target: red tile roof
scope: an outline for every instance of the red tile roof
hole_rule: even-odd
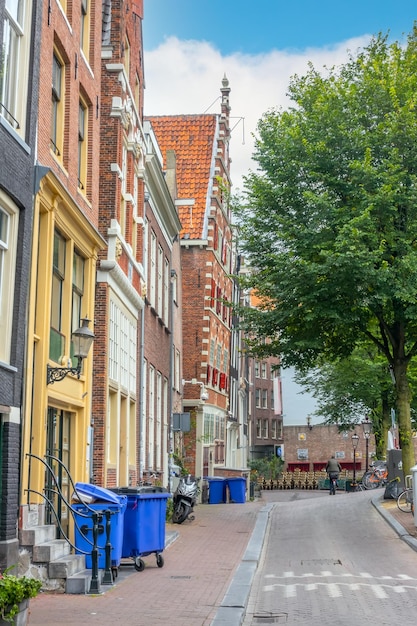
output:
[[[195,200],[194,206],[179,206],[178,210],[183,229],[181,233],[181,237],[189,233],[189,239],[207,239],[207,216],[210,206],[211,187],[214,175],[214,168],[217,149],[218,123],[218,116],[206,114],[201,115],[162,116],[146,117],[151,123],[164,159],[164,170],[166,166],[166,154],[168,150],[174,150],[176,155],[177,179],[177,191],[179,200]]]

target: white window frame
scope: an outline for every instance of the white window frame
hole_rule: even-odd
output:
[[[156,309],[159,316],[162,318],[163,314],[163,283],[164,261],[164,255],[162,246],[159,243],[158,248],[157,273],[158,286],[157,287],[157,305]]]
[[[149,299],[151,306],[155,308],[156,290],[156,277],[157,267],[156,269],[157,259],[156,257],[157,253],[157,240],[155,232],[152,229],[150,236],[150,269],[149,280],[150,284],[149,295]]]
[[[0,242],[0,361],[10,364],[11,345],[11,341],[13,325],[13,314],[17,249],[17,240],[18,232],[19,212],[18,208],[12,200],[0,189],[0,209],[7,220],[5,237]]]
[[[168,260],[165,256],[164,261],[164,266],[163,289],[164,292],[163,297],[163,320],[166,326],[170,325],[169,324],[169,308],[170,304],[169,299],[170,274],[170,269]]]
[[[0,107],[0,117],[4,118],[17,133],[24,139],[26,127],[26,115],[28,92],[29,63],[31,47],[31,38],[32,0],[21,0],[17,3],[6,0],[3,29],[3,39],[0,44],[5,50],[8,37],[14,37],[14,42],[9,38],[7,49],[8,53],[4,69],[5,76],[1,84],[0,102],[4,105]],[[14,15],[11,10],[17,6],[17,10]]]
[[[163,404],[163,397],[162,374],[158,370],[156,377],[156,426],[155,447],[156,469],[160,470],[162,466],[161,452],[162,450],[161,443],[162,445],[162,426]]]
[[[149,367],[148,396],[148,444],[147,448],[148,454],[148,470],[154,469],[155,436],[155,369],[151,364]]]

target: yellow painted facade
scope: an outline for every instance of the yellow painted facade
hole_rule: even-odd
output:
[[[69,361],[71,352],[71,334],[80,322],[74,315],[74,301],[78,305],[80,318],[90,318],[90,328],[94,331],[94,305],[97,255],[99,250],[105,248],[105,242],[54,175],[49,172],[42,180],[39,191],[35,197],[31,272],[28,317],[27,372],[24,403],[23,444],[23,460],[21,504],[41,503],[45,485],[45,468],[41,461],[27,455],[32,455],[51,462],[65,495],[71,496],[72,488],[58,464],[52,457],[60,458],[68,468],[74,481],[88,482],[90,475],[90,430],[91,424],[93,349],[83,361],[80,379],[70,374],[60,381],[47,385],[47,363],[52,367],[77,366],[77,360]],[[58,282],[56,278],[57,240],[61,245],[62,267]],[[51,337],[58,337],[61,353],[51,354]],[[51,330],[56,313],[53,302],[59,314],[59,332]],[[81,269],[80,289],[76,290],[76,260]],[[66,517],[65,505],[61,515]],[[45,459],[47,453],[53,456]]]

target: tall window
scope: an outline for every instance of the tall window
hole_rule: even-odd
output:
[[[59,362],[64,355],[65,349],[65,337],[63,333],[63,322],[62,318],[63,308],[66,255],[66,242],[59,232],[55,231],[54,238],[53,261],[52,289],[51,304],[51,318],[50,341],[50,358],[55,361]]]
[[[111,299],[110,304],[109,331],[109,346],[108,350],[109,366],[109,376],[114,383],[118,383],[132,394],[136,394],[136,383],[137,327],[136,321],[127,314],[126,310],[122,310],[120,306]]]
[[[6,363],[10,362],[10,345],[12,334],[14,291],[14,284],[17,242],[18,216],[18,212],[17,208],[11,200],[0,190],[0,360]]]
[[[129,77],[130,67],[130,45],[129,40],[126,36],[124,44],[124,65],[127,77]]]
[[[149,298],[151,306],[155,306],[156,284],[156,272],[157,258],[156,260],[157,249],[156,251],[157,246],[156,235],[152,230],[151,234],[150,257],[150,274],[149,279],[150,283]]]
[[[163,284],[164,288],[163,309],[163,318],[164,322],[168,327],[169,321],[169,308],[170,304],[169,301],[169,297],[170,275],[169,262],[166,257],[164,260],[164,275]]]
[[[155,438],[155,371],[154,367],[150,366],[149,369],[149,380],[148,403],[148,469],[154,469]]]
[[[15,130],[24,137],[27,100],[30,41],[31,30],[30,25],[32,4],[30,0],[6,0],[3,36],[3,41],[0,41],[1,46],[0,63],[0,115],[5,118]]]
[[[87,127],[88,111],[87,107],[81,99],[79,105],[78,143],[78,185],[81,190],[85,191],[86,187],[87,173]]]
[[[158,276],[157,297],[157,313],[161,318],[163,314],[162,306],[163,298],[163,274],[164,268],[163,264],[164,256],[162,247],[159,244],[158,249],[157,276]]]
[[[140,80],[137,74],[136,74],[135,78],[134,97],[135,104],[139,115],[141,115],[140,102]]]
[[[85,260],[80,254],[74,251],[73,260],[73,274],[72,297],[72,331],[79,327],[83,312],[82,309],[82,301],[84,290],[84,272]]]
[[[126,219],[126,203],[127,181],[128,172],[127,163],[127,150],[125,145],[123,145],[122,150],[122,171],[121,190],[120,213],[120,219],[119,221],[122,235],[126,240],[126,228],[127,224]]]
[[[118,355],[118,334],[120,310],[113,301],[110,301],[109,331],[109,349],[108,353],[109,363],[109,377],[114,380],[118,380],[118,368],[119,364]]]
[[[81,18],[80,37],[80,41],[81,49],[83,53],[88,61],[89,56],[90,30],[90,22],[89,7],[90,3],[89,0],[81,0]]]
[[[163,404],[163,397],[162,376],[160,372],[157,372],[156,385],[156,426],[155,449],[156,465],[156,469],[160,469],[162,467],[161,450],[162,428]]]
[[[57,157],[62,157],[63,127],[63,64],[55,53],[53,56],[52,79],[52,108],[51,131],[51,148]]]

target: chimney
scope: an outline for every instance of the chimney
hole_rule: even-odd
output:
[[[176,163],[176,154],[174,150],[167,150],[166,155],[166,162],[165,179],[171,196],[174,202],[177,198],[177,186]]]

